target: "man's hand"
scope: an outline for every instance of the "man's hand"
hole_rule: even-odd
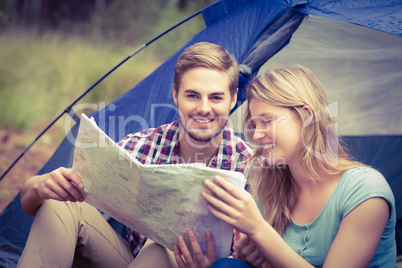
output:
[[[35,188],[40,198],[44,200],[48,199],[52,199],[60,201],[82,202],[84,198],[81,194],[76,187],[83,189],[84,187],[80,176],[71,169],[61,167],[47,174],[45,174],[39,177],[34,185]],[[72,185],[75,184],[76,186]]]
[[[194,232],[191,229],[188,234],[193,253],[191,253],[187,247],[183,237],[179,236],[177,237],[178,245],[174,245],[173,249],[175,257],[177,263],[179,268],[203,268],[210,267],[216,259],[216,252],[213,237],[211,232],[207,232],[206,235],[207,251],[204,256],[198,241]]]
[[[60,201],[83,202],[84,198],[81,194],[76,187],[83,189],[84,187],[80,176],[71,169],[67,168],[61,167],[49,173],[36,177],[35,180],[34,187],[37,192],[39,197],[44,200],[48,199],[52,199]]]
[[[61,167],[49,173],[32,177],[26,181],[21,191],[21,206],[28,215],[34,216],[39,208],[46,199],[53,199],[59,201],[65,201],[80,202],[84,201],[84,198],[78,189],[83,189],[84,187],[80,176],[71,169]]]

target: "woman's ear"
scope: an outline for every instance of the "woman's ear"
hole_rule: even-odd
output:
[[[313,115],[314,112],[313,111],[311,107],[307,105],[305,105],[304,104],[303,109],[308,112],[310,116]]]
[[[309,116],[306,121],[305,123],[306,125],[306,123],[309,124],[313,122],[314,114],[313,110],[310,106],[306,105],[304,105],[303,108],[309,115]]]

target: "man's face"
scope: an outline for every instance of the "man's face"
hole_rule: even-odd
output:
[[[227,74],[216,70],[199,67],[185,72],[181,80],[180,87],[177,91],[173,85],[173,95],[175,103],[179,110],[180,127],[186,134],[184,138],[189,138],[193,141],[205,143],[216,137],[221,138],[221,133],[227,122],[230,111],[236,103],[237,98],[237,94],[231,97],[229,87],[230,82]]]

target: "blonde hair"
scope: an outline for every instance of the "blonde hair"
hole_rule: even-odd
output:
[[[176,89],[179,90],[181,80],[184,73],[194,68],[201,67],[226,72],[230,80],[229,88],[231,96],[234,95],[238,86],[239,67],[237,62],[233,56],[224,48],[216,44],[205,42],[199,42],[185,49],[183,53],[179,57],[175,67],[174,84]]]
[[[246,137],[249,141],[254,142],[252,134],[254,126],[251,119],[250,108],[250,100],[254,98],[269,104],[290,108],[296,118],[303,122],[302,141],[298,149],[300,154],[300,162],[312,180],[323,179],[318,174],[337,175],[350,168],[364,165],[356,161],[352,161],[340,145],[335,123],[329,112],[326,95],[318,78],[306,67],[299,65],[293,65],[287,68],[283,68],[267,71],[253,79],[247,87],[247,106],[243,123],[244,132]],[[290,216],[297,199],[297,189],[287,165],[277,166],[267,166],[263,159],[262,150],[257,149],[254,155],[248,160],[249,168],[251,191],[258,196],[263,206],[266,219],[280,235],[290,222]],[[306,107],[310,107],[314,114],[310,114]]]

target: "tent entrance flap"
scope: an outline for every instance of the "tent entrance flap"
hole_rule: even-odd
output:
[[[269,25],[258,40],[246,55],[241,63],[246,65],[251,68],[253,73],[258,72],[259,68],[269,59],[284,47],[288,44],[293,34],[301,24],[305,16],[305,14],[291,10],[287,10],[282,16],[271,25]]]

